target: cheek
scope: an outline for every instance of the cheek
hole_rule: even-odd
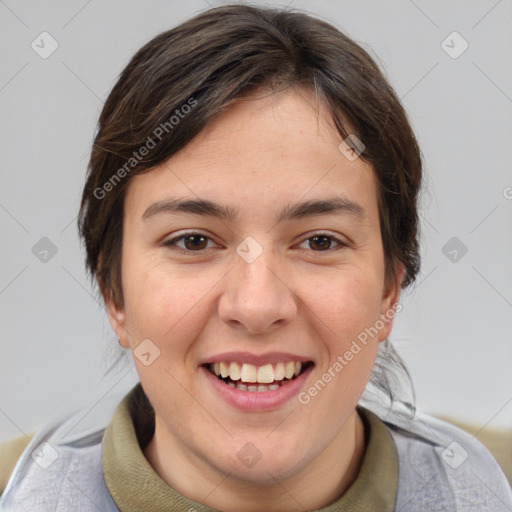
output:
[[[360,272],[343,275],[337,279],[333,279],[330,284],[320,288],[321,293],[317,294],[311,302],[313,309],[329,328],[330,339],[337,340],[341,347],[349,340],[357,336],[359,332],[375,322],[380,315],[381,297],[379,285],[379,279],[370,272],[365,273],[362,269]]]
[[[327,356],[326,360],[322,360],[321,372],[330,372],[325,378],[333,381],[331,398],[336,404],[341,393],[345,400],[351,400],[359,395],[369,379],[379,345],[374,327],[380,315],[381,298],[380,287],[375,285],[381,281],[371,272],[361,272],[343,276],[325,289],[325,293],[314,302],[314,311],[321,321],[322,329]]]
[[[326,352],[314,377],[307,384],[301,403],[310,402],[316,410],[316,417],[326,418],[333,429],[339,428],[341,415],[337,415],[338,420],[333,421],[332,411],[346,411],[355,406],[370,377],[378,349],[379,343],[373,332],[372,338],[371,328],[379,318],[380,310],[380,294],[376,291],[375,281],[362,274],[344,278],[329,286],[322,298],[316,301],[313,311],[320,321],[318,325],[322,332],[322,341]]]
[[[213,286],[208,279],[195,279],[188,276],[181,275],[177,272],[170,272],[168,267],[161,263],[147,262],[134,260],[126,267],[127,283],[125,294],[126,298],[127,325],[131,332],[139,337],[152,339],[163,350],[167,351],[171,350],[175,353],[186,349],[188,340],[195,339],[204,327],[204,321],[206,302],[201,300]]]

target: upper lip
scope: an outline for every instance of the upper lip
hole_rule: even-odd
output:
[[[218,362],[236,362],[240,364],[246,363],[256,366],[262,366],[266,364],[275,364],[281,362],[305,362],[312,361],[312,359],[301,355],[283,352],[269,352],[257,355],[249,352],[234,351],[232,352],[226,352],[214,355],[204,359],[199,363],[201,365]]]

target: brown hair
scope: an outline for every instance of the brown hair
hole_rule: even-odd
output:
[[[148,171],[165,161],[188,143],[210,122],[233,102],[258,87],[267,86],[275,90],[298,86],[311,86],[327,105],[341,136],[345,139],[349,134],[341,120],[346,119],[352,131],[366,146],[360,157],[372,165],[378,186],[378,203],[387,276],[396,277],[397,263],[401,263],[405,269],[402,287],[408,286],[415,278],[419,270],[417,198],[421,180],[422,163],[419,147],[400,101],[372,58],[357,44],[330,24],[300,12],[243,5],[227,5],[208,10],[151,40],[136,53],[123,71],[106,101],[100,116],[92,151],[78,219],[79,230],[87,251],[86,266],[92,279],[96,278],[103,296],[122,306],[123,298],[120,275],[124,195],[131,176]]]

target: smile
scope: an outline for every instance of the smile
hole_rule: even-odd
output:
[[[248,363],[226,362],[219,362],[208,364],[208,370],[231,388],[235,388],[241,391],[256,392],[264,392],[277,390],[282,386],[293,380],[298,376],[312,364],[312,362],[281,362],[274,364],[266,364],[262,366],[256,366]]]
[[[275,410],[279,408],[299,394],[315,365],[312,361],[285,361],[256,365],[244,362],[230,361],[205,362],[201,367],[202,373],[211,386],[216,395],[233,407],[248,412],[259,412]]]

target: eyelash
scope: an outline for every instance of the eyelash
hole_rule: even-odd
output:
[[[207,249],[202,249],[195,251],[186,249],[182,247],[177,246],[176,243],[186,238],[191,236],[198,235],[204,237],[208,241],[212,241],[210,237],[202,233],[198,232],[187,232],[180,236],[164,242],[164,245],[172,249],[178,249],[184,252],[191,253],[202,253]],[[331,235],[328,233],[321,232],[317,232],[311,236],[304,239],[301,243],[305,242],[319,236],[324,236],[334,241],[338,244],[336,247],[324,250],[311,251],[317,253],[325,253],[340,249],[348,246],[348,244]]]

